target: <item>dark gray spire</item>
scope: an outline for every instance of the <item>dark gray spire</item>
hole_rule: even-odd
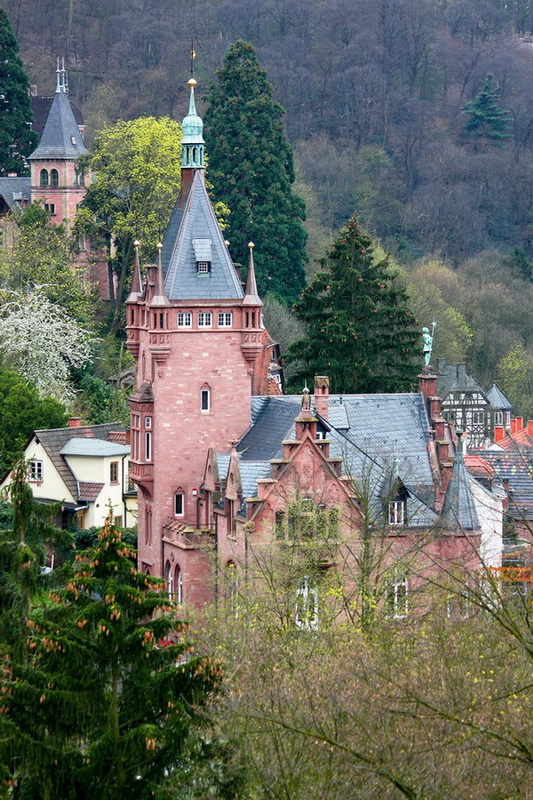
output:
[[[481,528],[470,486],[470,479],[466,467],[463,454],[462,431],[457,431],[458,439],[456,455],[451,478],[447,490],[440,520],[441,527],[451,531],[477,531]]]
[[[89,152],[85,146],[71,107],[68,95],[67,78],[63,60],[58,59],[56,92],[47,118],[39,144],[33,153],[29,156],[30,160],[47,159],[75,159]]]

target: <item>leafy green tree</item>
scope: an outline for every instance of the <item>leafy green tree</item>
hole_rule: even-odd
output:
[[[4,658],[1,695],[6,698],[0,724],[3,730],[0,744],[5,781],[11,782],[16,797],[31,797],[35,800],[75,800],[179,797],[179,786],[193,768],[187,758],[189,735],[201,719],[201,706],[205,706],[220,681],[220,668],[216,662],[193,654],[184,626],[177,617],[175,604],[161,588],[159,580],[136,571],[131,561],[134,551],[122,540],[120,531],[107,521],[95,548],[78,555],[76,567],[65,588],[51,593],[48,603],[36,608],[27,625],[28,663],[21,666]]]
[[[19,56],[18,44],[11,28],[5,9],[0,9],[0,51],[2,55],[0,62],[0,175],[6,175],[12,171],[20,175],[28,173],[26,158],[36,146],[37,136],[31,129],[30,124],[33,118],[29,93],[29,81]]]
[[[501,387],[514,405],[515,411],[528,419],[533,419],[533,353],[531,349],[526,348],[522,342],[516,342],[498,365],[498,379]]]
[[[206,141],[209,158],[209,174],[215,199],[224,202],[231,210],[226,234],[236,260],[246,263],[248,241],[256,243],[255,264],[260,294],[270,291],[284,301],[295,301],[305,283],[305,248],[306,234],[302,225],[305,215],[304,202],[293,193],[294,172],[292,151],[283,128],[283,108],[273,100],[271,85],[267,82],[266,71],[259,65],[253,45],[241,40],[236,42],[226,53],[223,65],[209,89],[207,97],[209,105],[206,115]]]
[[[47,428],[62,427],[66,422],[66,412],[64,406],[56,400],[50,397],[40,398],[36,388],[16,372],[0,368],[0,474],[12,467],[32,431],[39,428]]]
[[[12,246],[0,249],[0,280],[4,289],[25,292],[37,290],[51,302],[62,307],[81,323],[93,324],[96,302],[94,287],[87,282],[83,271],[73,266],[71,259],[70,244],[68,232],[63,225],[49,225],[50,215],[39,203],[32,203],[17,219],[19,229]]]
[[[469,116],[464,128],[477,146],[482,143],[497,145],[502,145],[504,141],[513,136],[509,131],[510,113],[499,105],[500,92],[498,88],[493,85],[493,76],[489,74],[486,79],[481,90],[472,101],[467,103],[461,110]]]
[[[416,347],[420,340],[414,317],[408,308],[406,292],[398,283],[387,258],[376,261],[373,251],[374,247],[371,237],[363,231],[354,215],[340,234],[327,256],[320,263],[322,268],[294,308],[296,316],[307,324],[307,337],[293,344],[288,351],[288,359],[299,364],[295,385],[300,387],[304,379],[311,380],[315,374],[330,375],[333,392],[389,392],[410,390],[416,375]]]
[[[93,155],[87,158],[88,165],[95,174],[95,179],[88,189],[77,219],[75,232],[101,236],[108,246],[112,300],[116,306],[113,324],[116,330],[119,323],[120,303],[133,257],[133,242],[137,239],[141,241],[141,256],[153,260],[156,245],[162,238],[179,190],[181,171],[181,126],[169,117],[143,117],[128,121],[121,120],[103,130],[95,139]],[[115,297],[112,276],[118,274],[118,285]]]

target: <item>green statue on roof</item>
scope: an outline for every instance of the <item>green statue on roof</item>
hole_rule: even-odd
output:
[[[429,366],[432,352],[432,348],[435,329],[436,325],[436,321],[432,321],[432,329],[430,334],[428,327],[422,328],[423,344],[424,365],[425,367]]]

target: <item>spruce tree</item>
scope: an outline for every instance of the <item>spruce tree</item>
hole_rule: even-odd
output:
[[[133,549],[123,542],[120,531],[108,519],[94,548],[80,553],[65,587],[51,592],[48,601],[35,608],[26,625],[27,662],[16,661],[7,650],[1,663],[0,763],[5,784],[15,787],[14,797],[38,800],[122,800],[178,796],[179,784],[187,782],[192,767],[188,757],[189,734],[200,719],[200,708],[205,705],[220,680],[218,664],[193,653],[173,600],[162,589],[160,581],[135,570]]]
[[[293,344],[288,351],[288,359],[298,367],[293,384],[299,389],[305,379],[309,381],[317,374],[330,376],[332,391],[341,393],[410,391],[416,375],[416,345],[420,337],[413,315],[408,309],[406,291],[398,285],[387,258],[375,262],[372,238],[363,231],[354,215],[340,234],[326,258],[321,260],[321,269],[294,308],[295,315],[308,325],[307,337]]]
[[[0,60],[0,177],[14,171],[19,175],[28,174],[26,158],[36,146],[38,137],[30,126],[33,118],[29,90],[29,82],[18,53],[19,49],[5,10],[0,8],[0,52],[2,56]]]
[[[273,100],[272,88],[267,80],[266,71],[259,65],[253,45],[238,40],[226,53],[223,64],[207,94],[209,106],[205,118],[205,133],[209,161],[208,172],[215,199],[224,202],[230,210],[226,235],[230,242],[230,249],[237,262],[247,263],[247,243],[251,240],[256,244],[254,255],[259,291],[263,295],[268,291],[285,301],[296,301],[305,283],[305,248],[306,234],[302,224],[305,214],[304,202],[293,193],[294,170],[292,152],[284,131],[282,107]]]
[[[465,104],[462,109],[469,117],[464,127],[466,131],[473,140],[476,146],[483,142],[501,146],[505,140],[511,138],[512,134],[508,130],[510,122],[510,112],[502,108],[499,104],[500,92],[498,88],[493,85],[493,76],[489,74],[486,79],[481,90],[473,100]]]

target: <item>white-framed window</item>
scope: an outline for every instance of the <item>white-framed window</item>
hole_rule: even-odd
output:
[[[192,327],[192,312],[178,312],[178,327]]]
[[[152,435],[150,431],[145,431],[145,461],[150,462],[152,455],[151,449],[152,441]]]
[[[498,412],[494,412],[494,424],[498,426],[504,425],[503,424],[503,412],[501,411],[496,411]]]
[[[510,411],[506,411],[505,414],[505,424],[508,425],[510,424],[511,418],[511,413]]]
[[[150,416],[146,416],[144,419],[144,423],[145,429],[149,430],[150,429],[152,428],[152,417]]]
[[[28,481],[33,482],[42,482],[44,474],[44,465],[42,460],[30,460],[28,463]]]
[[[472,418],[473,424],[484,424],[485,422],[485,412],[481,411],[474,411],[472,414]]]
[[[173,599],[174,589],[173,575],[173,571],[171,563],[167,561],[165,569],[165,576],[166,588],[169,598]]]
[[[325,431],[319,430],[317,430],[316,433],[316,440],[324,440],[326,437]]]
[[[401,619],[407,617],[408,613],[408,579],[404,576],[398,575],[393,578],[388,588],[387,597],[388,612],[390,616],[396,619]]]
[[[219,312],[218,317],[218,327],[232,327],[233,316],[232,312]]]
[[[198,312],[198,327],[212,327],[212,312]]]
[[[197,261],[197,273],[200,274],[208,274],[210,271],[211,263],[208,261]]]
[[[310,576],[305,576],[299,583],[297,589],[297,597],[295,619],[295,624],[298,629],[309,631],[318,629],[319,616],[318,615],[318,589],[315,581]]]
[[[210,388],[201,388],[201,412],[210,412]]]
[[[388,502],[388,524],[397,526],[404,525],[406,521],[406,503],[404,499],[396,499]]]
[[[176,492],[174,495],[174,515],[177,517],[184,516],[184,494],[181,492]]]
[[[181,569],[179,565],[176,565],[175,570],[175,587],[176,593],[175,600],[179,603],[183,603],[183,574]]]

